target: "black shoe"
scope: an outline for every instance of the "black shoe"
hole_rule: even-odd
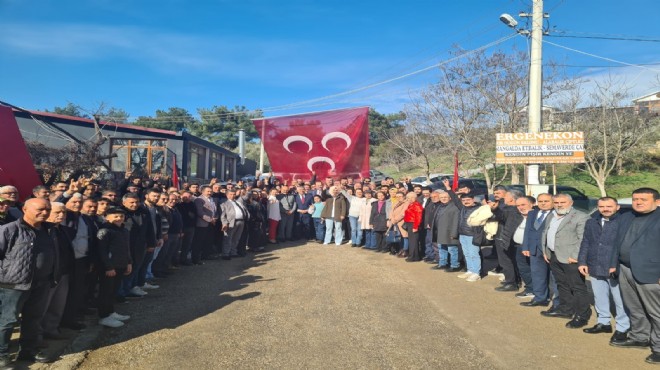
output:
[[[67,323],[61,323],[60,326],[61,327],[70,329],[78,331],[86,328],[86,325],[83,324],[78,322],[71,322]]]
[[[409,257],[404,260],[407,262],[417,262],[420,260],[418,259],[414,259]]]
[[[611,337],[610,342],[620,342],[625,341],[628,337],[628,332],[623,332],[616,330],[612,336]]]
[[[573,314],[565,312],[563,312],[554,308],[550,308],[552,309],[545,311],[541,311],[541,313],[540,314],[546,317],[550,317],[567,318],[569,319],[573,317]]]
[[[645,362],[652,364],[660,364],[660,353],[652,352],[652,354],[648,356],[645,360]]]
[[[583,327],[587,325],[589,320],[588,318],[581,318],[577,316],[575,316],[572,320],[567,323],[566,323],[565,327],[572,329],[575,329]]]
[[[231,260],[231,257],[229,256],[222,256],[222,258],[221,256],[222,260]]]
[[[651,346],[649,341],[636,341],[632,339],[628,338],[624,339],[626,340],[618,341],[610,341],[610,345],[618,347],[637,348],[642,348],[647,349]]]
[[[453,268],[454,267],[450,267],[446,269],[446,272],[449,273],[453,273],[460,272],[462,271],[461,267],[457,267]]]
[[[50,356],[39,351],[35,353],[27,352],[19,352],[18,357],[17,355],[17,360],[22,361],[36,362],[43,363],[48,363],[53,362],[58,358]]]
[[[606,333],[612,333],[612,327],[613,326],[599,323],[594,326],[590,328],[583,329],[584,334],[585,333],[591,334]]]
[[[504,292],[509,292],[518,291],[519,289],[518,285],[512,283],[508,283],[494,289],[497,291]]]
[[[438,270],[445,270],[449,268],[449,266],[447,265],[439,266],[441,265],[436,265],[432,267],[431,268],[431,269]]]
[[[529,307],[533,307],[542,306],[547,307],[549,303],[549,301],[538,301],[530,300],[532,301],[525,302],[521,302],[520,305],[522,306]]]

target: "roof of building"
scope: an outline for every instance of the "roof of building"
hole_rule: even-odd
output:
[[[660,91],[655,91],[655,92],[633,99],[632,102],[635,103],[642,101],[655,101],[660,100]]]

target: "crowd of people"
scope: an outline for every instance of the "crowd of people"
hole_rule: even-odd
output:
[[[612,333],[611,346],[652,348],[646,362],[660,363],[660,220],[658,190],[640,187],[632,193],[632,212],[620,214],[616,198],[604,197],[598,200],[598,209],[591,216],[574,208],[569,194],[540,194],[535,198],[497,185],[491,195],[474,194],[468,185],[454,190],[446,178],[440,191],[389,178],[377,185],[368,178],[317,179],[313,172],[311,180],[278,181],[273,175],[251,183],[237,182],[184,183],[181,189],[169,186],[161,179],[128,175],[119,185],[103,188],[93,180],[83,178],[34,188],[32,197],[20,202],[17,189],[9,184],[0,189],[0,365],[9,364],[10,335],[20,319],[19,360],[46,362],[54,361],[40,350],[48,339],[62,338],[61,328],[84,330],[83,315],[98,315],[100,325],[117,329],[131,318],[115,311],[116,303],[145,297],[151,289],[159,289],[156,280],[169,277],[176,269],[203,264],[205,260],[229,260],[264,250],[267,245],[300,240],[330,247],[344,245],[396,256],[408,262],[423,262],[473,284],[488,276],[499,277],[501,284],[495,291],[515,293],[525,307],[548,307],[540,315],[567,319],[566,328],[587,327],[592,311],[585,277],[590,277],[598,323],[582,330],[587,334]],[[616,305],[613,329],[610,309],[610,298]]]

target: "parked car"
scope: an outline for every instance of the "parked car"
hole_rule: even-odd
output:
[[[373,182],[377,185],[381,185],[380,184],[385,178],[390,177],[390,176],[376,170],[370,170],[369,172],[369,176],[372,182]]]
[[[566,194],[570,195],[574,202],[573,206],[577,209],[584,210],[582,211],[590,212],[596,207],[597,203],[597,199],[590,198],[578,189],[569,186],[557,185],[556,187],[557,193],[562,194]],[[508,185],[507,188],[519,190],[526,194],[525,185]],[[553,186],[550,184],[544,184],[547,188],[546,192],[553,195],[555,194]]]
[[[472,190],[472,194],[488,194],[488,189],[486,181],[481,179],[459,178],[459,187],[465,186],[469,186]],[[437,182],[433,183],[428,187],[433,191],[439,189],[445,190],[445,188],[441,181]],[[453,181],[453,175],[451,176],[446,176],[452,184]]]
[[[432,184],[433,183],[440,182],[442,178],[446,176],[450,177],[453,176],[449,174],[433,173],[434,174],[430,174],[428,178],[425,176],[419,176],[412,179],[411,182],[414,185],[428,186]]]

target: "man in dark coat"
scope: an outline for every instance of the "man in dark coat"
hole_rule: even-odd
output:
[[[50,363],[53,359],[37,351],[38,339],[41,321],[50,289],[59,279],[57,244],[55,233],[50,233],[49,227],[46,223],[50,212],[50,204],[47,200],[34,198],[26,201],[22,209],[23,215],[21,219],[0,227],[0,258],[3,262],[0,266],[0,351],[0,364],[3,368],[10,363],[9,352],[10,338],[20,313],[22,317],[20,344],[18,359]]]
[[[594,298],[594,304],[598,318],[597,325],[582,330],[587,334],[612,333],[610,306],[610,296],[614,302],[616,309],[616,331],[611,340],[625,340],[630,326],[630,321],[624,307],[620,291],[618,278],[610,276],[609,268],[614,247],[613,243],[616,232],[619,206],[616,199],[609,197],[603,197],[598,200],[598,211],[585,224],[585,230],[578,256],[578,270],[585,276],[589,275]]]
[[[459,225],[460,213],[457,207],[451,201],[450,195],[446,192],[442,192],[439,196],[440,203],[434,215],[431,230],[435,234],[439,252],[439,260],[438,265],[433,269],[445,269],[449,272],[460,272],[459,253],[458,247],[459,243]]]
[[[632,195],[632,204],[633,212],[626,213],[619,218],[616,238],[614,242],[616,249],[611,261],[610,272],[619,273],[623,300],[630,313],[631,329],[627,339],[619,341],[611,341],[612,346],[648,348],[650,343],[652,354],[646,358],[646,362],[656,364],[660,363],[660,298],[660,249],[658,245],[660,238],[660,195],[656,189],[648,188],[641,188],[634,191]]]

